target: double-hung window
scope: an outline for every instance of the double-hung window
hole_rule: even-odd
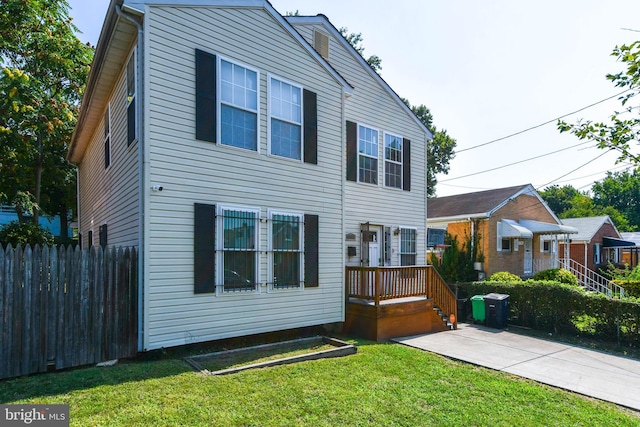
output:
[[[299,288],[303,280],[303,214],[298,213],[276,212],[270,212],[270,219],[269,234],[271,254],[270,260],[271,274],[271,280],[274,288]]]
[[[416,229],[410,228],[400,228],[400,260],[401,266],[405,266],[416,265],[417,248],[416,247]]]
[[[291,83],[286,82],[271,76],[269,80],[270,124],[270,153],[276,155],[301,160],[302,156],[302,88]]]
[[[378,184],[378,131],[374,129],[361,125],[358,125],[358,170],[359,182],[374,184]]]
[[[104,166],[106,170],[111,164],[111,137],[110,114],[110,104],[108,104],[106,110],[104,114],[103,122],[104,132]]]
[[[131,145],[137,138],[136,131],[136,60],[136,51],[134,50],[129,59],[126,70],[127,76],[127,98],[126,102],[127,112],[127,146]]]
[[[385,153],[385,186],[395,188],[402,189],[403,165],[403,141],[401,137],[392,134],[384,133]]]
[[[220,259],[218,265],[223,267],[219,273],[218,283],[222,283],[224,291],[239,291],[256,289],[258,277],[259,235],[260,213],[259,209],[252,209],[221,206],[218,213],[218,226],[216,230],[220,230],[218,241],[218,255]]]
[[[259,76],[257,71],[220,58],[220,142],[223,144],[256,151],[258,150],[258,88]]]

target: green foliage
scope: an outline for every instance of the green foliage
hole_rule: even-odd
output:
[[[376,55],[373,55],[368,58],[364,58],[364,52],[365,48],[362,44],[363,40],[361,33],[349,33],[348,27],[342,27],[338,29],[338,30],[350,45],[360,54],[371,67],[375,71],[379,74],[382,68],[381,65],[382,59]]]
[[[464,282],[476,279],[476,273],[473,267],[475,256],[470,237],[466,236],[465,242],[461,245],[458,241],[457,236],[451,236],[448,232],[445,237],[445,247],[440,259],[432,252],[429,262],[438,272],[445,282],[449,283]]]
[[[31,245],[50,245],[54,243],[54,236],[47,230],[38,224],[31,222],[23,222],[13,221],[0,228],[0,245],[5,246],[10,244],[14,247],[19,244],[24,245],[30,244]]]
[[[604,208],[609,206],[618,211],[627,220],[627,224],[621,224],[612,217],[619,231],[634,231],[640,227],[640,170],[634,170],[631,172],[627,171],[619,172],[608,172],[606,178],[599,182],[595,182],[592,188],[594,205]]]
[[[579,138],[593,141],[597,143],[599,148],[607,150],[615,150],[619,152],[618,162],[629,161],[637,165],[640,165],[640,155],[632,144],[637,144],[640,139],[640,118],[637,112],[638,105],[633,105],[640,88],[640,40],[627,45],[623,45],[614,49],[612,55],[626,66],[626,71],[607,75],[607,79],[611,81],[617,88],[623,88],[627,90],[619,97],[623,110],[613,114],[608,123],[603,122],[581,121],[575,124],[569,124],[562,121],[558,121],[558,129],[562,132],[569,131]]]
[[[52,215],[60,214],[67,215],[68,208],[75,207],[75,169],[66,160],[67,147],[75,126],[80,102],[93,54],[92,48],[82,43],[76,36],[77,29],[68,14],[68,3],[63,0],[2,0],[0,5],[0,162],[2,169],[0,176],[0,191],[10,199],[20,192],[32,194],[42,210]],[[34,214],[34,221],[38,222],[38,210]]]
[[[458,297],[464,297],[494,292],[509,295],[509,323],[543,331],[586,336],[606,342],[615,342],[619,345],[640,346],[640,303],[635,298],[616,299],[597,294],[586,293],[582,288],[555,282],[528,280],[520,283],[475,282],[458,284]]]
[[[504,271],[502,272],[497,272],[492,274],[487,280],[493,282],[507,283],[522,282],[522,279],[518,276],[514,274],[509,272]]]
[[[555,213],[561,218],[576,218],[600,216],[609,216],[619,231],[633,231],[637,226],[631,223],[627,215],[617,209],[613,206],[607,204],[601,199],[599,200],[593,199],[586,193],[580,192],[570,185],[562,187],[552,186],[539,193],[552,210]],[[613,197],[623,200],[625,196],[621,194]]]
[[[535,274],[532,278],[532,280],[539,281],[554,281],[574,286],[579,286],[578,280],[574,274],[567,270],[558,268],[553,268],[555,269],[550,269],[541,271]]]
[[[625,295],[634,298],[640,298],[640,278],[635,278],[633,279],[621,279],[613,280],[612,283],[621,286],[625,291]]]

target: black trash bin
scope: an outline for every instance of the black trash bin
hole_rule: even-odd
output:
[[[466,322],[468,318],[467,301],[469,300],[466,298],[458,298],[457,301],[457,310],[458,322]]]
[[[507,324],[508,310],[508,301],[509,295],[503,294],[491,293],[484,296],[486,319],[486,325],[489,327],[501,329],[505,328]]]

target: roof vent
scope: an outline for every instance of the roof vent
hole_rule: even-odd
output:
[[[314,30],[314,47],[317,52],[324,58],[328,60],[329,56],[329,36],[317,30]]]

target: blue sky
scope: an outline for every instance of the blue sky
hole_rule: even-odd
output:
[[[439,176],[438,196],[530,183],[540,189],[550,183],[588,190],[592,182],[603,179],[608,170],[623,170],[624,165],[615,165],[616,155],[599,150],[589,143],[571,148],[581,142],[574,136],[557,132],[555,122],[479,148],[462,150],[519,132],[577,110],[620,93],[604,76],[625,69],[609,55],[615,46],[640,39],[640,0],[537,0],[533,1],[487,0],[453,0],[447,1],[419,0],[326,0],[318,1],[272,0],[272,5],[281,13],[298,10],[302,15],[325,14],[337,28],[346,27],[352,32],[362,33],[365,56],[375,54],[382,58],[382,76],[399,95],[430,108],[437,128],[447,130],[458,142],[458,153],[447,176]],[[70,0],[70,13],[81,32],[80,38],[93,44],[97,42],[109,0]],[[605,120],[620,104],[614,99],[566,117],[571,123],[581,119]],[[558,153],[527,161],[531,158],[564,149]],[[496,168],[491,172],[477,173]]]

